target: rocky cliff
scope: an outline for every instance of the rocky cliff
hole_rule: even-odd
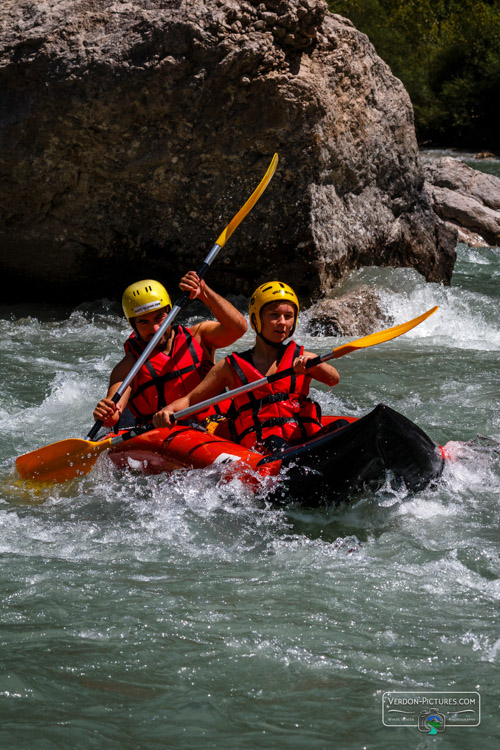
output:
[[[197,267],[219,234],[259,182],[275,150],[280,155],[280,166],[264,196],[227,244],[208,277],[219,291],[249,293],[264,280],[275,276],[292,283],[303,298],[314,298],[348,271],[367,264],[412,265],[429,280],[449,282],[454,262],[455,236],[431,210],[419,161],[410,102],[402,85],[378,57],[367,38],[343,18],[330,14],[323,0],[264,0],[260,2],[225,0],[4,0],[0,12],[0,133],[0,212],[1,272],[11,294],[78,299],[117,295],[134,277],[157,276],[174,289],[183,270]]]

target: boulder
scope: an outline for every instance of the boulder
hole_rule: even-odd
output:
[[[455,235],[433,212],[424,186],[409,96],[365,36],[346,19],[330,13],[324,0],[41,0],[4,0],[0,9],[0,81],[3,103],[0,113],[0,213],[1,271],[7,293],[17,300],[21,292],[45,300],[81,300],[118,295],[134,278],[159,277],[173,292],[183,271],[198,267],[214,241],[259,182],[274,152],[279,152],[280,166],[265,194],[226,245],[211,276],[218,291],[248,294],[261,282],[275,276],[293,284],[304,301],[331,289],[344,274],[363,265],[413,266],[430,281],[450,282],[455,256]]]
[[[336,297],[323,299],[315,303],[308,311],[308,330],[312,335],[331,336],[364,336],[392,323],[381,309],[379,297],[372,287],[364,285],[359,286]]]
[[[457,229],[459,240],[473,246],[500,246],[500,178],[474,169],[454,157],[442,157],[424,165],[424,170],[427,188],[435,211],[438,216]]]

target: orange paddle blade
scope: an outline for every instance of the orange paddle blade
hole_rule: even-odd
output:
[[[68,439],[48,445],[16,458],[16,467],[22,478],[43,481],[63,482],[67,480],[87,474],[92,468],[99,455],[110,447],[111,439],[107,439],[99,442],[94,442],[81,439]]]

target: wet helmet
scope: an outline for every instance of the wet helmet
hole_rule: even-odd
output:
[[[299,312],[299,303],[296,294],[290,286],[277,280],[260,285],[255,291],[250,299],[249,310],[250,323],[253,329],[260,335],[262,328],[260,316],[260,312],[265,305],[271,302],[288,302],[294,305],[296,309],[294,324],[290,334],[291,336],[294,332],[297,324],[297,320]]]
[[[122,305],[125,316],[129,322],[131,318],[154,311],[154,310],[172,306],[170,298],[164,286],[160,283],[150,279],[146,279],[134,283],[127,287],[122,296]]]

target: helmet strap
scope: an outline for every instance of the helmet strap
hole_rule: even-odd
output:
[[[281,345],[281,343],[278,343],[270,341],[270,340],[263,336],[264,335],[260,332],[256,334],[268,345],[276,349],[278,349]]]

